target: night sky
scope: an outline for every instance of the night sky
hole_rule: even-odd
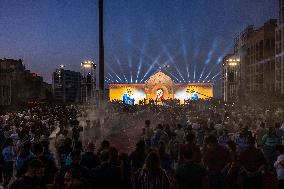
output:
[[[259,26],[271,18],[278,18],[278,0],[105,0],[105,56],[106,74],[108,81],[131,82],[139,82],[144,81],[161,66],[170,65],[165,71],[176,81],[200,81],[217,80],[221,77],[216,75],[220,70],[220,60],[224,55],[232,50],[234,37],[248,25],[252,24]],[[10,58],[17,59],[22,58],[27,68],[43,76],[46,82],[51,82],[51,75],[60,63],[66,65],[66,69],[80,71],[80,62],[89,58],[98,63],[98,15],[97,0],[0,0],[0,58]]]

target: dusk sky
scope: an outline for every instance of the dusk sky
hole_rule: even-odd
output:
[[[128,82],[143,82],[162,65],[171,65],[166,70],[175,81],[193,81],[195,76],[195,81],[212,80],[220,78],[219,76],[214,77],[220,70],[220,60],[227,53],[231,51],[235,36],[249,24],[253,24],[258,27],[271,18],[278,18],[278,0],[104,0],[105,29],[105,63],[106,75],[111,81]],[[0,0],[0,58],[23,59],[27,68],[43,76],[45,81],[51,83],[51,73],[61,64],[65,64],[67,69],[80,71],[80,61],[90,59],[98,63],[98,15],[97,0]]]

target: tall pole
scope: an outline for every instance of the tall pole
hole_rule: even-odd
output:
[[[98,0],[99,12],[99,101],[102,102],[104,93],[104,46],[103,23],[103,0]]]

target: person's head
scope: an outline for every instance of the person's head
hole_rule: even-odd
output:
[[[153,174],[159,174],[161,170],[160,160],[159,155],[155,152],[153,151],[149,153],[145,161],[144,168],[147,171],[151,172]]]
[[[4,147],[11,146],[13,146],[13,139],[11,138],[7,138],[5,142]]]
[[[33,146],[33,152],[36,156],[40,156],[43,155],[44,150],[42,144],[40,143],[35,143]]]
[[[157,131],[159,131],[163,130],[163,126],[160,124],[158,124],[156,128]]]
[[[263,122],[261,122],[260,126],[261,128],[265,128],[265,123]]]
[[[146,126],[149,127],[151,123],[151,121],[150,120],[146,120],[145,123]]]
[[[187,143],[191,144],[194,143],[195,143],[195,139],[196,139],[195,135],[192,133],[190,133],[186,135],[186,139]]]
[[[112,163],[117,163],[118,157],[118,152],[116,148],[114,147],[110,147],[109,150],[109,161]]]
[[[64,176],[64,183],[65,189],[75,188],[81,185],[81,174],[79,170],[75,169],[71,169],[67,171]]]
[[[101,144],[101,148],[104,149],[108,149],[110,146],[110,142],[106,140],[103,140]]]
[[[247,144],[251,146],[254,146],[256,141],[256,140],[253,136],[249,136],[247,139]]]
[[[218,142],[217,138],[215,136],[211,135],[209,135],[206,139],[206,144],[217,144]]]
[[[40,160],[36,159],[35,159],[33,160],[32,160],[28,163],[27,170],[25,175],[31,177],[43,177],[44,175],[44,165]]]
[[[72,159],[72,163],[76,165],[79,165],[81,161],[81,152],[79,151],[72,151],[71,154]]]

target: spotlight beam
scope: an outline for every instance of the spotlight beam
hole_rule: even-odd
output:
[[[185,45],[184,42],[182,46],[183,54],[184,61],[186,68],[187,74],[187,78],[189,81],[189,70],[188,63],[187,54],[187,50]]]
[[[140,82],[142,82],[144,79],[150,72],[155,66],[158,62],[158,61],[161,57],[162,53],[160,53],[154,60],[153,62],[148,69],[144,75]]]
[[[212,80],[220,74],[223,72],[221,71],[219,72],[215,75],[213,76],[211,80]]]
[[[119,59],[116,55],[116,54],[113,53],[113,55],[116,61],[120,68],[120,71],[124,78],[127,83],[128,81],[126,77],[124,72],[123,71],[120,60]]]
[[[174,60],[174,59],[176,56],[175,54],[174,58],[170,53],[168,49],[164,44],[163,47],[162,47],[166,55],[168,56],[169,60],[166,62],[171,62],[174,66],[176,70],[184,82],[185,82],[185,80],[178,67]],[[178,53],[180,51],[179,49]]]
[[[118,76],[116,72],[114,72],[114,70],[108,65],[110,64],[106,64],[108,69],[122,82],[122,79]]]

